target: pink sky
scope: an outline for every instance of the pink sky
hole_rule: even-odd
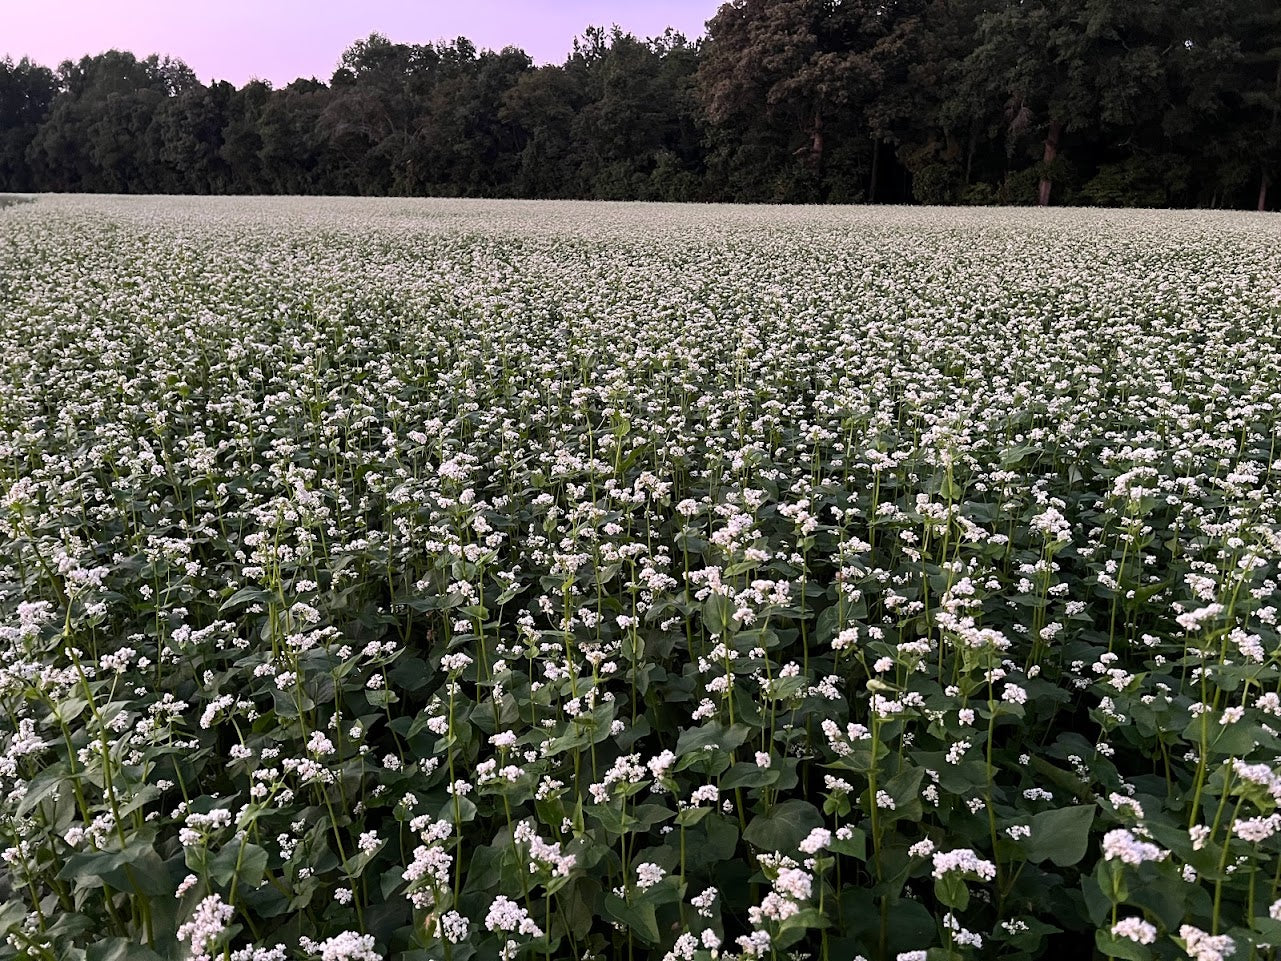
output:
[[[154,52],[182,58],[204,82],[227,80],[239,86],[254,76],[281,86],[300,76],[328,80],[344,48],[375,30],[398,42],[421,43],[467,35],[478,47],[498,49],[509,44],[523,47],[537,63],[564,61],[573,40],[587,26],[617,24],[640,37],[657,36],[669,24],[692,38],[703,34],[703,23],[715,13],[719,0],[421,0],[115,0],[0,0],[0,55],[27,56],[48,66],[115,47],[143,56]]]

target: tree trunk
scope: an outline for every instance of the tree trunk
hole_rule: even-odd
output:
[[[1269,143],[1275,143],[1279,116],[1281,112],[1281,60],[1277,66],[1274,88],[1274,103],[1269,132]],[[1266,211],[1267,193],[1269,183],[1268,170],[1266,166],[1262,169],[1257,208],[1258,211]]]
[[[868,201],[870,203],[876,203],[876,191],[878,176],[880,145],[880,136],[874,138]]]
[[[820,181],[823,173],[824,141],[823,117],[821,112],[816,112],[812,130],[811,153],[817,175]]]
[[[964,184],[967,188],[971,183],[973,161],[976,147],[976,140],[977,140],[975,128],[971,125],[968,141],[964,177]]]
[[[1052,184],[1049,169],[1056,158],[1062,131],[1062,122],[1052,119],[1044,146],[1043,163],[1046,169],[1039,185],[1039,194],[1038,203],[1040,207],[1049,205]]]

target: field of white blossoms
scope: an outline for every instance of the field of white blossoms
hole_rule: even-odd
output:
[[[0,210],[0,958],[100,961],[194,958],[230,961],[604,961],[1266,958],[1281,944],[1281,591],[1281,220],[1238,214],[728,208],[376,200],[43,198]]]

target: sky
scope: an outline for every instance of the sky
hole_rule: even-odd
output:
[[[376,30],[396,42],[423,43],[466,36],[481,48],[521,47],[538,63],[562,63],[585,26],[616,24],[641,38],[657,36],[669,25],[693,38],[702,35],[704,22],[716,12],[718,0],[266,0],[0,0],[0,56],[24,57],[54,68],[63,61],[114,48],[128,50],[140,57],[155,53],[181,58],[205,83],[224,79],[238,86],[255,77],[279,87],[301,76],[328,80],[345,48]]]

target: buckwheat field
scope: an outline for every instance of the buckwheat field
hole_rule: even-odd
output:
[[[1281,555],[1281,224],[1263,215],[1151,212],[775,209],[395,200],[42,198],[0,210],[0,959],[115,961],[194,958],[230,961],[655,961],[1268,958],[1281,943],[1281,697],[1278,566]]]

